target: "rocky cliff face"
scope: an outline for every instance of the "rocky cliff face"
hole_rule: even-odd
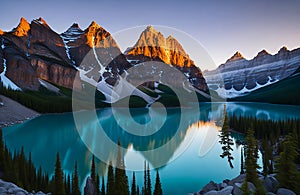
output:
[[[138,40],[134,46],[127,49],[125,53],[128,60],[132,61],[133,64],[145,62],[150,61],[158,61],[162,62],[166,64],[172,65],[185,74],[185,75],[192,84],[192,85],[201,90],[207,91],[207,86],[204,78],[201,71],[188,56],[180,44],[174,37],[170,36],[166,38],[164,36],[161,32],[156,31],[152,26],[148,26],[141,34]],[[176,82],[176,78],[174,78],[174,82]],[[154,72],[154,74],[160,74],[155,72]]]
[[[125,70],[132,66],[128,62],[125,57],[121,52],[117,44],[109,32],[93,21],[86,30],[81,30],[78,24],[74,24],[65,32],[61,36],[65,44],[67,56],[75,66],[77,66],[80,70],[87,71],[93,70],[94,78],[100,78],[95,82],[103,80],[110,84],[114,84],[118,79],[118,75],[122,74],[124,70]]]
[[[269,54],[266,50],[263,50],[257,54],[257,56],[250,60],[245,59],[239,52],[235,53],[226,63],[219,66],[216,70],[204,72],[205,77],[209,86],[213,89],[217,91],[219,95],[225,98],[231,98],[245,95],[255,90],[274,83],[279,81],[291,75],[299,68],[300,64],[300,49],[297,49],[290,51],[285,47],[284,47],[279,50],[277,54],[273,55]]]
[[[22,89],[38,90],[40,83],[38,79],[42,79],[65,87],[72,88],[74,79],[78,71],[71,65],[70,61],[67,57],[63,41],[59,35],[53,31],[45,21],[41,18],[34,20],[29,24],[24,18],[21,18],[19,25],[11,31],[3,33],[0,38],[2,39],[1,52],[3,57],[2,62],[5,61],[6,65],[6,77]]]

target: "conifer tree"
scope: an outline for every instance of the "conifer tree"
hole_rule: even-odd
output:
[[[142,190],[142,193],[145,195],[146,195],[148,187],[147,186],[148,182],[147,181],[147,174],[146,161],[144,161],[144,186]]]
[[[150,172],[149,163],[148,161],[147,170],[147,194],[150,195],[152,194],[152,190],[151,183]]]
[[[241,146],[241,169],[240,174],[244,174],[245,173],[244,170],[244,163],[243,156],[244,156],[243,152],[243,148]]]
[[[77,161],[76,161],[74,166],[74,170],[72,180],[72,189],[71,191],[72,195],[80,195],[81,193],[79,187],[79,181],[78,174]]]
[[[91,171],[91,178],[94,183],[95,185],[96,183],[96,170],[95,163],[94,154],[92,158]]]
[[[66,193],[67,195],[71,194],[71,185],[70,176],[68,173],[67,180],[66,189]]]
[[[97,195],[100,195],[100,178],[98,173],[97,172],[96,179],[96,183]]]
[[[273,163],[272,146],[270,146],[270,144],[266,137],[262,140],[262,144],[261,144],[263,152],[262,151],[263,165],[263,173],[266,177],[266,175],[272,173],[273,171]]]
[[[112,164],[112,162],[110,162],[108,168],[107,183],[107,188],[106,186],[107,191],[107,195],[115,195],[115,181],[114,177],[115,178],[113,169]]]
[[[129,192],[128,179],[126,175],[125,168],[124,159],[122,158],[120,141],[118,141],[118,149],[116,161],[115,176],[115,193],[121,195],[129,195]]]
[[[65,195],[64,180],[63,172],[61,167],[60,156],[59,158],[59,154],[58,152],[56,156],[55,173],[54,177],[55,181],[54,179],[55,185],[55,193],[58,195]]]
[[[135,172],[133,172],[132,181],[131,191],[131,195],[136,195],[137,193],[136,185]]]
[[[65,172],[64,175],[64,182],[65,194],[69,194],[66,192],[68,191],[67,188],[67,176]]]
[[[258,145],[257,141],[254,137],[254,131],[250,128],[249,128],[246,135],[245,140],[246,143],[244,153],[245,151],[245,155],[246,177],[245,182],[252,182],[256,187],[255,195],[256,194],[264,194],[266,193],[264,188],[261,182],[258,177],[257,171],[260,167],[257,163],[258,157],[259,159],[258,152]]]
[[[105,187],[105,183],[103,175],[102,178],[102,184],[101,191],[101,195],[105,195],[106,194]]]
[[[230,147],[234,144],[232,139],[230,137],[230,129],[228,121],[228,118],[226,110],[226,105],[224,105],[224,117],[225,115],[223,127],[220,136],[220,140],[219,142],[222,146],[223,153],[219,156],[222,158],[227,157],[228,162],[231,168],[233,168],[232,160],[234,159],[232,155],[231,156],[231,151],[233,151],[232,147]]]
[[[162,195],[162,189],[160,179],[158,170],[157,169],[156,176],[156,180],[155,184],[154,195]]]
[[[277,174],[276,177],[278,180],[281,187],[287,188],[293,190],[296,194],[300,194],[300,185],[299,187],[300,179],[300,174],[297,170],[297,167],[295,161],[298,155],[298,153],[297,142],[295,138],[292,134],[288,134],[290,135],[287,135],[283,143],[283,152],[280,153],[280,157],[278,161],[275,165]]]

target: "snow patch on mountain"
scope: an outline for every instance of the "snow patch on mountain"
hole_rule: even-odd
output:
[[[4,87],[8,89],[11,88],[9,89],[17,90],[21,91],[21,88],[20,88],[7,77],[6,78],[6,74],[5,76],[7,68],[6,63],[6,59],[3,58],[3,63],[4,69],[2,73],[0,74],[0,78]]]
[[[72,38],[71,38],[60,35],[60,36],[63,41],[66,52],[66,54],[69,60],[72,62],[73,66],[75,66],[75,62],[71,57],[70,52],[70,48],[72,47],[68,46],[68,44],[71,40],[75,40]]]
[[[5,49],[4,40],[2,37],[1,42],[1,49],[4,50]]]
[[[60,89],[49,83],[41,79],[38,79],[41,85],[48,89],[49,90],[54,92],[59,93]]]
[[[300,49],[289,51],[285,48],[282,48],[277,54],[273,55],[270,54],[264,50],[260,52],[257,56],[250,60],[242,59],[229,60],[224,64],[220,65],[217,69],[210,71],[204,71],[204,76],[208,85],[211,90],[215,90],[221,98],[233,98],[246,95],[258,89],[275,83],[292,75],[298,68],[300,64]]]
[[[263,84],[262,85],[256,82],[256,86],[254,88],[248,89],[247,89],[245,85],[244,88],[240,90],[236,90],[233,86],[231,89],[226,89],[222,87],[218,87],[215,91],[217,92],[220,97],[225,98],[233,98],[243,96],[249,94],[249,93],[258,89],[269,85],[275,83],[279,81],[279,79],[273,80],[269,75],[269,79],[267,83]]]

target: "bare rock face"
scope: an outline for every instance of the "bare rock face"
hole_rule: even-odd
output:
[[[109,32],[93,21],[88,28],[84,30],[80,29],[79,25],[75,23],[65,32],[61,36],[64,42],[67,49],[68,55],[73,64],[81,69],[88,70],[94,69],[94,72],[100,72],[100,80],[104,79],[108,83],[113,85],[118,79],[118,75],[122,74],[125,70],[131,67],[126,58],[121,52],[117,44]]]
[[[30,25],[25,18],[22,17],[20,20],[20,22],[18,26],[14,29],[13,28],[12,34],[19,37],[27,36],[30,29]]]
[[[19,87],[23,89],[37,90],[40,85],[38,81],[37,75],[35,71],[31,65],[29,60],[24,51],[25,46],[22,44],[26,38],[22,37],[17,37],[10,33],[5,33],[1,38],[0,36],[1,41],[0,64],[0,69],[2,73],[4,70],[4,66],[6,66],[6,71],[5,76],[13,82]]]
[[[37,74],[39,78],[53,83],[60,84],[65,87],[68,88],[72,88],[73,86],[73,82],[74,82],[77,71],[76,69],[70,67],[66,67],[40,59],[36,58],[32,58],[34,59],[31,59],[31,63]]]
[[[152,26],[148,26],[141,34],[137,42],[132,48],[128,48],[126,52],[125,52],[127,59],[136,62],[159,61],[173,66],[185,74],[188,79],[193,86],[203,91],[207,91],[208,89],[204,78],[201,71],[188,56],[180,44],[174,37],[170,36],[167,38],[164,37],[162,33],[155,30]],[[176,78],[174,78],[174,82],[176,82]],[[158,72],[153,74],[159,74]]]
[[[39,78],[49,81],[68,88],[72,88],[74,79],[77,73],[77,71],[72,65],[66,53],[64,43],[60,36],[50,28],[46,21],[41,18],[34,20],[29,24],[24,18],[21,18],[19,25],[11,31],[3,33],[0,38],[1,42],[1,45],[0,68],[3,72],[3,62],[5,59],[6,65],[6,76],[13,82],[22,89],[38,90],[40,86]]]

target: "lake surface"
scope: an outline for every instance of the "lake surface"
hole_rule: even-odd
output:
[[[114,109],[108,108],[96,111],[96,120],[90,117],[90,112],[80,112],[80,118],[75,121],[72,113],[43,115],[34,119],[3,129],[3,136],[10,151],[19,150],[23,145],[27,156],[31,150],[33,163],[37,166],[42,166],[43,170],[50,174],[54,172],[55,159],[56,153],[60,153],[63,168],[66,173],[72,173],[74,166],[74,161],[78,161],[79,174],[82,186],[84,186],[84,180],[89,174],[92,152],[96,155],[97,168],[100,176],[106,176],[107,166],[102,162],[115,161],[117,151],[116,142],[120,141],[130,186],[131,182],[132,170],[136,173],[137,183],[141,189],[143,185],[143,171],[144,161],[149,162],[151,168],[152,190],[154,187],[156,167],[159,171],[164,194],[185,194],[198,191],[209,181],[221,182],[225,179],[230,179],[237,176],[240,171],[240,164],[241,146],[236,143],[237,139],[242,139],[242,135],[232,135],[235,143],[233,152],[234,159],[233,163],[234,169],[230,168],[227,160],[219,157],[222,152],[221,146],[218,142],[218,135],[221,127],[217,126],[222,121],[223,113],[223,103],[200,104],[200,114],[196,113],[194,109],[188,108],[183,109],[173,108],[162,111],[153,111],[149,114],[148,109],[131,109],[129,115],[124,108]],[[255,116],[259,118],[279,120],[279,119],[300,118],[300,109],[296,106],[289,106],[253,103],[227,103],[227,110],[229,115]],[[142,135],[137,135],[138,132],[123,130],[130,127],[141,128]],[[158,129],[159,131],[149,133],[146,129]],[[134,120],[139,126],[132,126]],[[161,114],[167,113],[166,118]]]

